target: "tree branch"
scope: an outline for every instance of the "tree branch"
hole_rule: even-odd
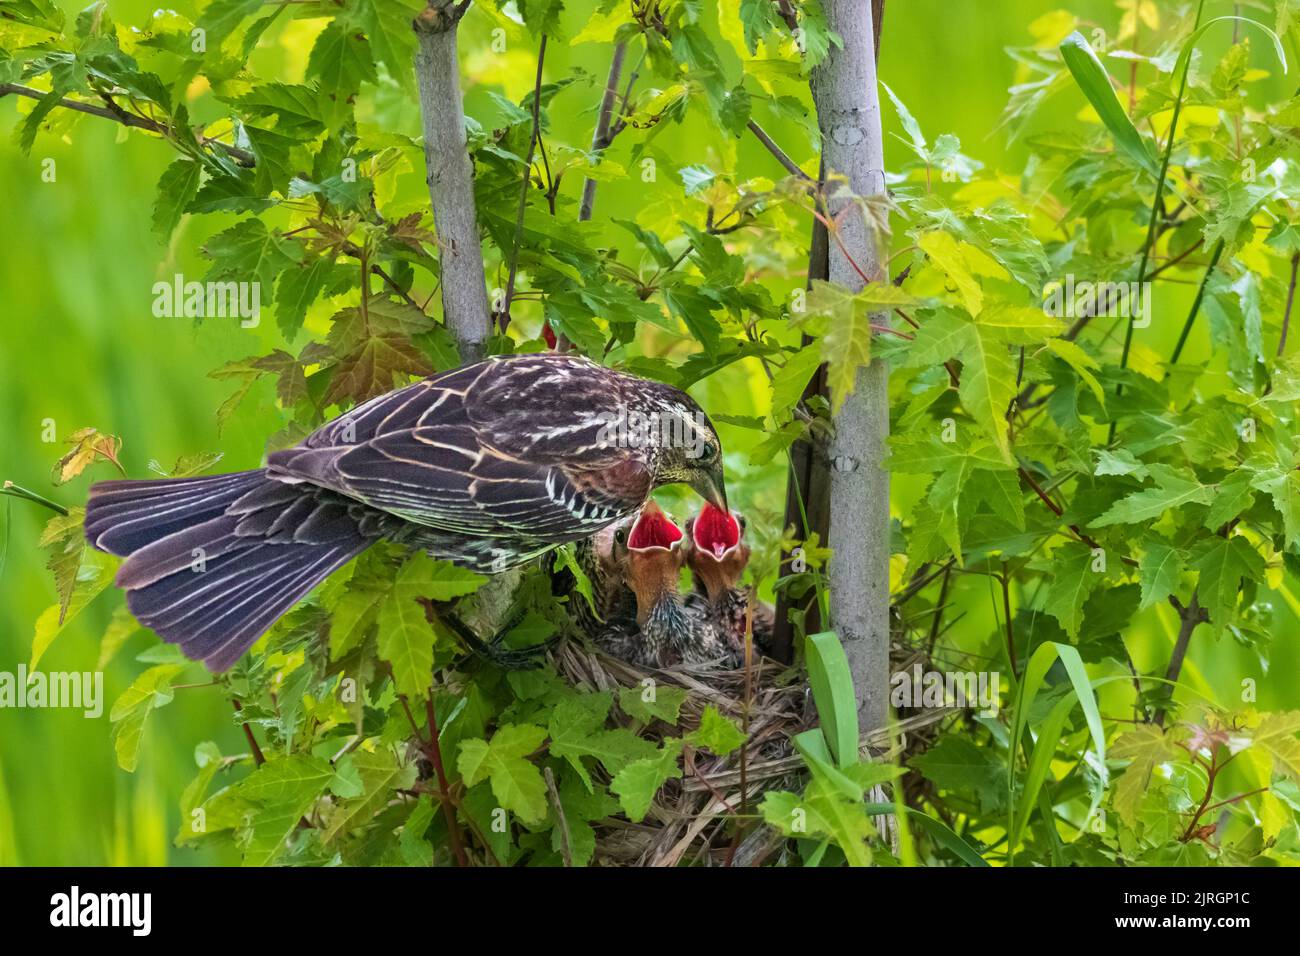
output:
[[[1188,604],[1184,606],[1172,595],[1169,600],[1179,615],[1181,624],[1164,678],[1172,685],[1178,680],[1190,642],[1191,637],[1197,625],[1208,620],[1208,613],[1199,605],[1198,594],[1194,591]],[[1163,726],[1167,708],[1172,699],[1174,688],[1169,685],[1166,700],[1155,713],[1154,722],[1157,726]]]
[[[592,141],[592,152],[599,153],[608,148],[616,134],[611,132],[612,116],[626,54],[626,42],[618,42],[615,47],[599,109],[598,118]],[[578,217],[579,221],[590,221],[593,212],[597,183],[595,179],[587,178],[584,184]]]
[[[449,831],[449,837],[458,867],[468,867],[468,861],[461,841],[461,837],[450,795],[450,789],[445,772],[440,749],[439,734],[433,699],[433,691],[430,687],[430,695],[426,702],[426,715],[430,739],[427,751],[434,766],[438,782],[442,808]]]
[[[427,179],[440,253],[442,303],[446,325],[455,337],[462,361],[468,363],[482,358],[491,326],[482,253],[474,199],[473,166],[468,152],[457,52],[457,24],[465,9],[454,7],[449,0],[432,0],[413,22],[418,42],[415,65],[423,125]]]
[[[111,120],[129,128],[136,128],[155,133],[166,138],[172,132],[166,124],[125,112],[106,94],[101,94],[108,106],[102,106],[66,98],[61,99],[56,105],[77,112]],[[219,149],[243,166],[251,168],[255,166],[256,160],[253,153],[218,140],[199,135],[198,139],[202,143]],[[11,94],[38,100],[44,99],[48,92],[12,83],[0,84],[0,97]]]
[[[778,161],[785,168],[793,175],[807,181],[812,181],[812,177],[808,176],[770,137],[757,122],[750,120],[746,126]]]
[[[1277,357],[1281,358],[1284,351],[1294,302],[1297,283],[1297,273],[1300,268],[1300,251],[1292,255],[1290,278],[1287,297],[1282,321],[1281,334],[1277,351]]]

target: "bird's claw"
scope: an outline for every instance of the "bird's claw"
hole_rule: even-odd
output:
[[[443,615],[443,620],[456,634],[469,651],[476,656],[505,670],[533,670],[543,666],[546,653],[555,645],[556,639],[522,648],[511,648],[505,645],[504,638],[524,615],[520,614],[513,617],[488,641],[482,640],[462,621],[453,615]]]

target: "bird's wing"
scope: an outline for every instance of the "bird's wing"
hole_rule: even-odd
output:
[[[268,466],[272,476],[286,481],[304,481],[331,489],[414,523],[469,537],[505,537],[525,542],[556,543],[587,535],[633,509],[649,491],[650,477],[646,465],[634,459],[614,460],[608,449],[600,456],[575,454],[570,461],[524,459],[494,446],[467,409],[483,383],[493,381],[507,363],[488,362],[439,375],[369,401],[310,435],[300,446],[270,455]]]

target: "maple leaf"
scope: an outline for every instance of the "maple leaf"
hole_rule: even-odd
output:
[[[102,459],[109,461],[125,476],[125,471],[118,458],[123,441],[118,436],[102,433],[92,426],[75,431],[65,443],[73,446],[72,450],[59,459],[53,470],[53,482],[57,485],[66,483],[79,475],[97,460]]]
[[[401,384],[406,376],[425,376],[433,372],[428,359],[412,341],[413,336],[431,331],[437,326],[430,318],[410,304],[382,299],[364,299],[360,306],[343,310],[335,315],[328,341],[338,357],[333,366],[333,375],[323,401],[324,405],[336,404],[346,399],[359,402],[384,393]]]

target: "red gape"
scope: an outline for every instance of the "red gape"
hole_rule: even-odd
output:
[[[740,527],[734,516],[711,504],[706,504],[692,525],[692,536],[696,547],[720,560],[726,552],[740,543]]]
[[[544,321],[542,332],[542,337],[550,349],[555,349],[557,346],[557,339],[556,335],[548,321]]]
[[[633,550],[656,548],[669,550],[683,538],[683,532],[653,501],[649,501],[643,508],[628,538],[627,547]]]

